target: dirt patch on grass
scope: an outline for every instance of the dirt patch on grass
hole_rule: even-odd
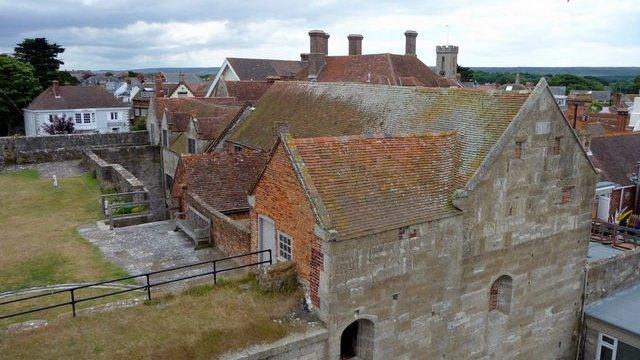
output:
[[[40,179],[36,170],[0,173],[0,198],[2,202],[0,209],[0,277],[0,292],[36,286],[68,282],[94,281],[104,279],[127,276],[123,270],[104,259],[99,251],[77,233],[75,229],[79,225],[94,221],[99,218],[99,210],[98,197],[100,193],[96,180],[87,175],[59,179],[59,188],[54,189],[50,179]]]
[[[169,295],[137,307],[71,318],[62,318],[43,328],[26,333],[0,336],[0,353],[7,359],[93,358],[104,359],[210,359],[229,351],[240,349],[253,344],[278,340],[293,331],[305,330],[305,322],[292,320],[291,315],[296,309],[301,295],[297,292],[290,293],[264,292],[256,289],[255,280],[249,278],[242,281],[237,281],[215,285],[203,285],[187,290],[181,295]]]

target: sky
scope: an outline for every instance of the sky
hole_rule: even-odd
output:
[[[43,37],[62,46],[67,50],[61,56],[65,69],[126,69],[152,67],[213,67],[221,65],[225,57],[251,57],[285,59],[298,59],[300,53],[309,51],[308,30],[319,29],[329,32],[329,55],[343,55],[347,53],[347,34],[358,33],[363,35],[363,53],[404,53],[404,31],[410,29],[418,32],[417,54],[426,65],[435,66],[435,46],[444,44],[459,45],[458,64],[469,66],[640,66],[640,0],[613,1],[595,0],[483,0],[335,1],[331,0],[305,1],[236,0],[232,1],[192,0],[169,1],[79,0],[0,0],[0,53],[11,53],[16,43],[25,38]]]

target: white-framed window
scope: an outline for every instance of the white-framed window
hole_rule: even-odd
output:
[[[292,260],[292,237],[282,232],[278,232],[278,258],[282,260]]]
[[[91,123],[91,113],[83,113],[83,123],[87,124],[90,123]]]
[[[74,115],[75,119],[75,123],[77,124],[81,124],[82,122],[82,114],[80,113],[75,113]]]
[[[599,333],[598,343],[597,358],[599,360],[616,360],[616,353],[618,340],[603,333]]]
[[[113,120],[117,120],[118,118],[118,112],[111,112],[110,115],[110,119]]]

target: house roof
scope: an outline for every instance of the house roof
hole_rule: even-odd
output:
[[[312,203],[324,225],[337,230],[342,240],[369,233],[379,232],[460,213],[451,203],[451,193],[457,188],[458,170],[460,163],[460,147],[456,131],[418,136],[385,137],[381,136],[357,136],[296,139],[285,137],[285,145]]]
[[[57,93],[54,95],[54,86],[52,85],[45,90],[32,101],[27,108],[29,110],[50,110],[73,109],[100,108],[124,108],[129,106],[107,92],[102,86],[57,86]]]
[[[421,134],[432,132],[458,131],[461,142],[462,171],[469,178],[481,163],[524,103],[529,95],[510,92],[494,91],[490,92],[464,88],[433,88],[390,86],[348,83],[317,83],[288,81],[274,83],[262,97],[251,114],[235,127],[227,140],[263,150],[271,149],[278,137],[273,130],[278,123],[286,122],[291,136],[299,138],[331,136],[385,134]]]
[[[165,82],[170,83],[179,83],[181,80],[181,74],[185,83],[195,84],[199,84],[203,82],[202,78],[198,74],[194,73],[182,73],[180,72],[176,73],[166,72],[162,72],[162,75],[166,78]]]
[[[239,111],[243,108],[240,106],[232,106],[218,105],[208,117],[197,117],[193,119],[198,136],[200,139],[209,140],[214,140],[219,138],[225,130],[237,116]]]
[[[240,101],[247,101],[254,102],[260,99],[260,98],[267,90],[271,86],[273,82],[267,81],[225,81],[227,92],[229,97],[233,97]]]
[[[590,148],[594,165],[601,170],[601,176],[602,180],[611,181],[623,186],[634,185],[629,179],[636,171],[636,164],[640,159],[640,133],[627,133],[625,134],[616,134],[592,137],[590,141]]]
[[[223,212],[230,212],[248,209],[247,197],[249,189],[253,186],[260,172],[267,160],[268,154],[264,152],[247,151],[240,153],[230,153],[224,152],[181,155],[178,171],[183,171],[184,182],[173,186],[187,185],[186,191],[197,195],[208,204],[217,210]]]
[[[382,54],[375,54],[340,56],[327,56],[325,64],[317,78],[318,82],[349,82],[373,84],[413,86],[438,87],[459,86],[456,82],[444,78],[436,74],[427,66],[415,56],[384,53]],[[308,75],[307,67],[296,75],[297,80],[306,80]]]
[[[163,112],[174,113],[183,113],[189,115],[193,115],[196,117],[208,117],[217,116],[221,110],[227,109],[227,106],[234,105],[239,105],[237,100],[230,98],[190,98],[154,98],[154,104],[156,117],[160,123]],[[184,124],[184,130],[187,124]]]
[[[227,61],[240,80],[266,80],[268,76],[292,77],[307,65],[303,61],[288,60],[258,59],[242,58],[226,58]]]
[[[576,95],[587,94],[591,95],[592,99],[604,102],[609,102],[611,98],[611,91],[607,90],[603,90],[599,91],[595,90],[571,90],[569,94],[570,95]]]
[[[566,86],[549,86],[549,88],[551,92],[554,96],[566,96]]]
[[[627,289],[599,300],[585,307],[585,314],[590,317],[597,319],[603,322],[636,335],[640,335],[640,314],[637,310],[640,306],[640,284]]]

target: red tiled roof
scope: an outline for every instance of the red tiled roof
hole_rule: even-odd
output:
[[[632,185],[634,184],[628,179],[637,171],[636,164],[640,159],[640,133],[628,133],[626,134],[607,135],[592,137],[590,141],[590,148],[594,165],[601,170],[601,180],[610,181],[623,186]]]
[[[167,112],[167,122],[169,130],[173,132],[183,132],[187,130],[188,125],[191,115],[192,114],[181,112]]]
[[[254,102],[260,99],[261,96],[266,92],[273,82],[265,81],[225,81],[228,96],[236,98],[239,101],[247,101]]]
[[[235,119],[242,107],[238,106],[228,106],[218,105],[218,106],[209,117],[197,117],[194,121],[196,124],[196,130],[200,139],[211,140],[218,139],[229,125]]]
[[[57,87],[57,94],[54,94],[53,85],[47,88],[30,103],[27,109],[32,110],[50,110],[73,109],[100,108],[126,108],[128,105],[119,100],[100,86],[63,86],[61,85]]]
[[[451,202],[452,193],[458,186],[457,182],[461,148],[455,131],[437,134],[427,134],[419,136],[385,137],[367,137],[359,136],[297,139],[285,138],[287,150],[302,175],[303,183],[311,197],[311,202],[321,207],[321,213],[326,211],[330,224],[324,224],[336,229],[340,235],[340,239],[344,239],[405,226],[459,213]]]
[[[186,185],[186,191],[197,195],[207,203],[217,210],[223,212],[231,212],[245,210],[249,208],[247,201],[248,191],[253,185],[267,160],[268,154],[264,152],[248,151],[247,152],[230,154],[225,152],[182,155],[176,173],[176,179],[182,178],[183,182],[173,187]],[[183,172],[179,176],[178,172]]]
[[[242,103],[233,98],[155,98],[154,101],[156,118],[159,123],[162,119],[163,113],[166,111],[170,113],[183,113],[192,114],[197,117],[207,117],[214,116],[215,111],[222,105],[233,105],[240,106]]]
[[[462,162],[461,171],[468,179],[475,172],[528,98],[528,94],[495,91],[491,92],[459,88],[433,88],[389,86],[347,83],[321,83],[286,81],[276,83],[269,88],[250,115],[235,127],[229,137],[230,141],[267,151],[272,148],[278,138],[273,130],[277,123],[286,122],[292,137],[310,137],[377,134],[422,134],[430,132],[458,131],[462,147]]]

